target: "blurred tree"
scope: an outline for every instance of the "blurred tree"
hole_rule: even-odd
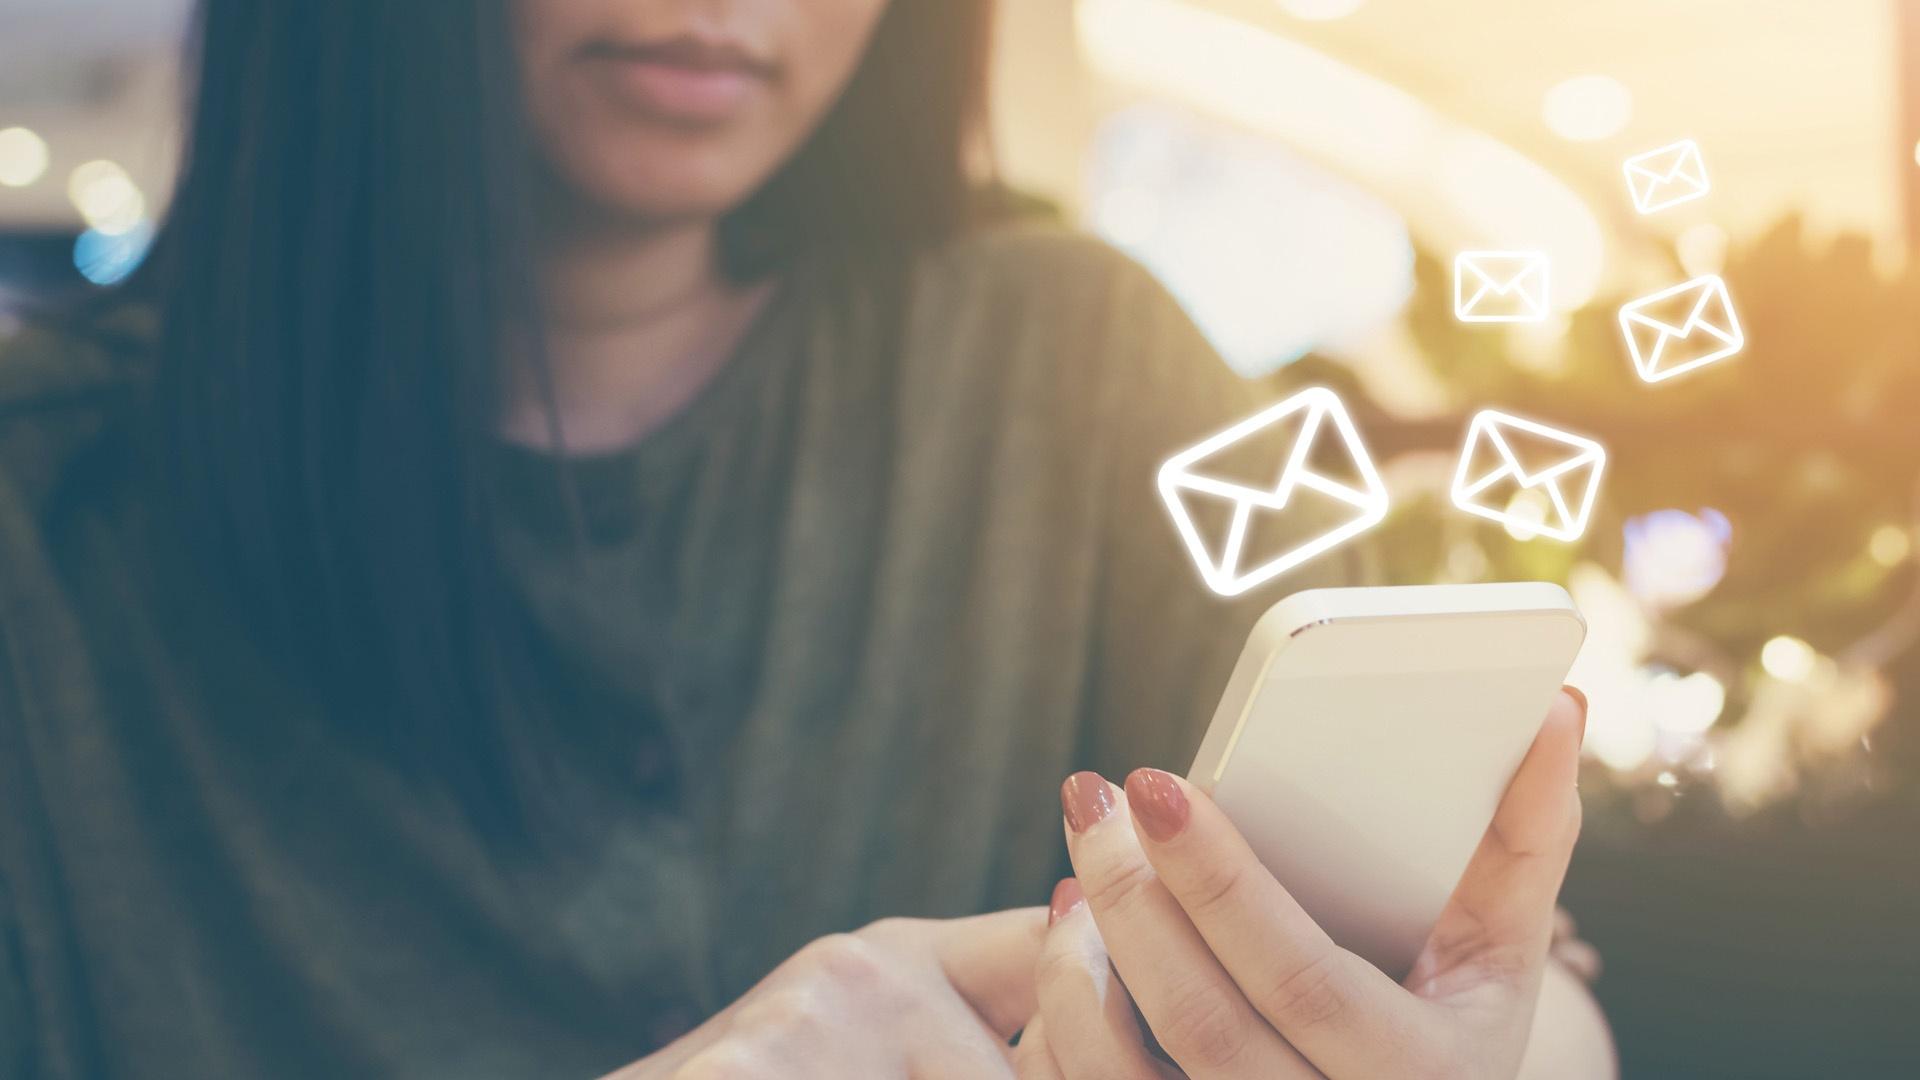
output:
[[[1723,727],[1748,713],[1766,678],[1756,660],[1766,642],[1781,634],[1803,639],[1824,655],[1876,669],[1913,661],[1913,622],[1920,619],[1914,550],[1920,542],[1920,273],[1877,268],[1867,241],[1852,236],[1815,246],[1798,218],[1788,218],[1728,256],[1722,271],[1747,338],[1742,353],[1666,383],[1642,383],[1627,356],[1616,312],[1631,296],[1606,294],[1570,316],[1558,346],[1541,349],[1541,338],[1460,323],[1453,317],[1448,266],[1422,254],[1407,325],[1426,362],[1452,395],[1459,413],[1445,423],[1456,445],[1470,412],[1489,406],[1592,436],[1609,448],[1609,464],[1594,521],[1578,545],[1515,540],[1497,525],[1457,520],[1438,491],[1430,504],[1404,508],[1386,528],[1397,581],[1446,577],[1448,536],[1469,535],[1485,556],[1484,578],[1567,577],[1577,563],[1591,562],[1620,577],[1623,527],[1632,518],[1667,509],[1723,514],[1732,534],[1724,577],[1702,597],[1679,606],[1647,605],[1657,642],[1703,644],[1724,661],[1716,674],[1729,685]],[[1670,665],[1683,671],[1700,659],[1681,650]],[[1674,258],[1672,281],[1691,278]]]

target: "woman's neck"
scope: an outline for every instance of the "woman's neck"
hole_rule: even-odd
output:
[[[684,409],[722,368],[772,289],[767,285],[743,287],[728,282],[718,268],[714,222],[667,227],[608,226],[568,229],[550,242],[542,268],[546,353],[566,451],[577,454],[612,451],[636,442]],[[555,445],[537,370],[523,363],[514,370],[501,433],[511,441],[545,449]]]

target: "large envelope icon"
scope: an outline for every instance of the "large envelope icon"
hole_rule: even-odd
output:
[[[1472,251],[1457,254],[1454,266],[1454,304],[1456,317],[1465,322],[1543,322],[1549,314],[1549,264],[1546,255],[1538,252]]]
[[[1593,440],[1493,410],[1484,410],[1473,417],[1452,485],[1452,502],[1463,511],[1502,523],[1524,535],[1540,535],[1573,542],[1584,532],[1591,517],[1606,456],[1604,448]],[[1536,513],[1523,513],[1520,507],[1532,507]]]
[[[1635,208],[1643,215],[1708,195],[1710,185],[1700,147],[1690,138],[1627,159],[1623,167]]]
[[[1159,469],[1158,487],[1180,534],[1208,586],[1224,596],[1241,594],[1365,531],[1386,517],[1388,494],[1341,400],[1329,389],[1313,387],[1296,394],[1178,453]],[[1244,452],[1248,447],[1264,448],[1275,434],[1292,439],[1275,454],[1256,457],[1249,470]],[[1285,541],[1256,553],[1248,539],[1255,534],[1285,537]],[[1329,460],[1338,461],[1340,477],[1332,477]]]
[[[1633,301],[1622,307],[1618,315],[1636,369],[1645,382],[1658,382],[1736,354],[1744,347],[1744,334],[1738,322],[1724,281],[1718,275],[1706,275]]]

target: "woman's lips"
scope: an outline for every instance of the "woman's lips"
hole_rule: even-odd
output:
[[[609,90],[634,109],[664,120],[692,124],[713,124],[732,118],[772,80],[774,68],[737,48],[683,39],[655,44],[597,44],[586,49],[582,58],[599,70]]]

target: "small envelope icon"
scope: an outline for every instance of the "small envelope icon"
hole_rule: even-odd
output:
[[[1739,353],[1745,338],[1736,316],[1724,281],[1718,275],[1706,275],[1632,301],[1621,308],[1619,317],[1636,370],[1649,383],[1662,381]]]
[[[1158,488],[1179,533],[1209,588],[1224,596],[1239,595],[1365,531],[1385,518],[1389,496],[1344,406],[1332,390],[1308,388],[1213,435],[1167,460],[1158,471]],[[1316,534],[1301,535],[1307,525],[1322,527]]]
[[[1457,254],[1454,266],[1454,307],[1456,317],[1464,322],[1506,323],[1544,321],[1548,315],[1549,262],[1545,254],[1536,252],[1489,251],[1471,251]]]
[[[1708,195],[1710,185],[1700,148],[1693,140],[1687,139],[1629,158],[1622,166],[1635,207],[1640,214],[1648,214]]]
[[[1595,502],[1606,455],[1603,447],[1593,440],[1493,410],[1484,410],[1473,417],[1450,492],[1455,505],[1469,513],[1505,524],[1522,532],[1567,541],[1576,540],[1587,528]],[[1533,494],[1540,516],[1523,515],[1512,510],[1523,493]]]

